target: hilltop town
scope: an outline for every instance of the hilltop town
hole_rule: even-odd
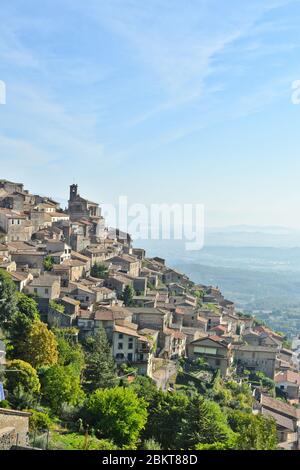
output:
[[[74,345],[87,344],[100,330],[105,332],[116,369],[116,376],[129,383],[139,380],[140,376],[148,377],[161,392],[171,393],[191,385],[197,390],[211,390],[219,384],[221,388],[248,387],[250,413],[254,416],[270,417],[276,428],[277,448],[294,450],[300,448],[300,416],[299,401],[300,377],[299,368],[300,354],[292,350],[285,337],[253,317],[240,313],[233,302],[225,298],[218,287],[198,284],[166,264],[162,257],[148,257],[144,249],[135,248],[130,235],[119,230],[107,228],[100,205],[81,196],[76,184],[70,185],[67,209],[61,208],[59,203],[51,198],[30,193],[23,184],[0,179],[0,272],[12,280],[16,291],[35,301],[42,322],[59,337],[59,330],[70,338]],[[23,445],[27,446],[28,411],[2,407],[0,411],[0,446],[4,441],[9,449],[10,436],[16,436],[16,427],[20,427],[19,438]],[[5,320],[2,324],[3,334],[0,343],[2,368],[9,366],[10,350],[7,346]],[[25,425],[15,424],[15,417]]]

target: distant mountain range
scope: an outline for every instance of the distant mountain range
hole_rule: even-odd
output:
[[[205,231],[205,246],[250,246],[273,247],[300,247],[300,231],[284,227],[276,226],[257,226],[237,225],[239,226],[234,226],[218,228],[207,228]]]
[[[236,225],[236,226],[205,228],[204,237],[204,247],[211,246],[252,247],[266,247],[287,248],[300,247],[300,230],[293,229],[279,226],[258,226]],[[140,240],[135,243],[140,246],[146,245],[151,247],[163,245],[165,248],[169,245],[177,250],[185,251],[185,242],[176,240]]]

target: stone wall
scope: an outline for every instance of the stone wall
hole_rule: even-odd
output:
[[[16,440],[17,436],[16,435],[15,428],[13,427],[9,427],[1,428],[0,426],[0,451],[7,450],[11,450],[12,446],[16,444]]]
[[[6,409],[0,408],[0,431],[4,428],[14,428],[16,436],[14,443],[23,446],[28,446],[29,419],[30,413],[23,412],[15,410]]]

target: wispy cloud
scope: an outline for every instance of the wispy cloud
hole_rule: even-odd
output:
[[[138,125],[160,114],[165,113],[198,101],[204,96],[208,97],[212,91],[208,80],[220,70],[220,60],[225,52],[233,47],[243,38],[251,37],[253,30],[264,32],[261,21],[267,13],[274,9],[282,7],[292,2],[292,0],[267,0],[263,2],[255,0],[250,3],[236,2],[233,8],[227,8],[227,4],[219,0],[188,0],[182,8],[182,2],[157,0],[145,3],[137,0],[114,0],[102,3],[92,0],[88,9],[82,9],[92,22],[96,22],[109,30],[124,41],[124,51],[148,71],[153,83],[160,91],[159,98],[154,105],[145,109],[139,114],[126,122],[128,126]],[[242,55],[247,50],[249,59],[276,53],[274,48],[252,41],[252,44],[240,45],[236,52]],[[282,51],[298,47],[298,45],[287,44],[279,46]],[[275,24],[268,21],[267,26],[270,30]]]
[[[170,169],[164,166],[163,159],[168,152],[181,161],[183,157],[177,144],[186,137],[192,151],[197,152],[198,136],[207,128],[218,129],[219,125],[265,110],[287,92],[289,79],[300,79],[292,58],[286,71],[286,56],[297,57],[300,37],[292,33],[288,21],[294,19],[293,32],[297,23],[292,7],[287,15],[276,13],[276,9],[299,3],[291,0],[254,0],[250,1],[227,0],[151,0],[144,2],[137,0],[82,1],[74,0],[16,1],[14,6],[4,9],[0,38],[1,79],[7,82],[7,106],[0,108],[0,148],[1,170],[9,175],[12,161],[16,171],[41,181],[46,172],[58,184],[73,176],[101,188],[103,183],[109,193],[111,184],[109,180],[114,169],[118,169],[118,183],[131,184],[135,174],[143,170],[140,160],[146,152],[152,165],[161,168],[161,181],[170,174]],[[188,151],[184,157],[188,165]]]

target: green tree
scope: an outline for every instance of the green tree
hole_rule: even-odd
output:
[[[145,376],[137,375],[136,379],[130,384],[130,386],[137,394],[139,398],[143,398],[147,403],[155,402],[156,396],[160,396],[161,392],[158,389],[154,380],[153,380],[149,377]]]
[[[30,406],[36,402],[39,396],[40,388],[40,382],[36,370],[27,362],[20,360],[11,360],[6,369],[6,380],[5,385],[8,391],[8,397],[9,401],[14,407],[23,409],[25,407]]]
[[[186,411],[186,415],[181,432],[180,443],[181,448],[193,449],[199,444],[214,444],[218,443],[227,447],[227,448],[235,442],[235,434],[228,425],[226,417],[217,403],[208,400],[197,394],[190,398]]]
[[[91,271],[91,276],[102,279],[104,279],[107,277],[108,269],[104,264],[98,263],[96,263],[92,266]]]
[[[43,265],[45,271],[51,271],[53,267],[54,263],[54,258],[51,256],[49,255],[44,258]]]
[[[129,306],[131,306],[133,303],[133,298],[135,294],[134,290],[131,285],[127,285],[125,288],[122,296],[122,300],[123,300],[126,307]]]
[[[15,285],[10,275],[4,270],[0,269],[0,328],[7,330],[9,327],[12,317],[16,313],[17,309],[17,301],[16,290]]]
[[[250,381],[259,381],[262,387],[268,389],[269,393],[272,393],[274,397],[275,395],[275,381],[270,378],[266,376],[266,374],[260,371],[259,371],[254,374],[251,374],[249,378]]]
[[[153,439],[148,439],[143,442],[142,447],[143,450],[162,450],[162,449],[159,443]]]
[[[151,397],[149,394],[148,411],[148,420],[143,435],[143,440],[153,439],[161,445],[163,449],[177,449],[181,448],[181,438],[183,426],[187,413],[187,409],[189,401],[187,396],[179,393],[165,393],[158,389],[155,393],[154,390]]]
[[[100,328],[93,338],[89,338],[87,345],[88,349],[86,356],[86,361],[85,378],[87,386],[90,390],[94,390],[98,388],[103,388],[116,385],[116,368],[104,328]]]
[[[63,366],[72,365],[77,370],[78,374],[80,374],[85,365],[84,354],[81,344],[75,343],[63,334],[58,331],[56,335],[58,354],[58,364]]]
[[[17,305],[17,310],[12,316],[8,329],[9,342],[12,347],[9,353],[9,357],[16,358],[23,358],[26,348],[26,339],[28,336],[33,323],[34,322],[39,320],[39,312],[37,307],[37,303],[31,298],[22,293],[16,293]]]
[[[63,404],[73,405],[76,406],[81,404],[84,399],[84,393],[81,387],[80,378],[76,369],[71,365],[66,366],[58,365],[54,365],[46,369],[41,380],[42,382],[42,389],[43,397],[50,406],[52,410],[56,413],[61,411]]]
[[[198,444],[195,446],[195,450],[227,450],[231,448],[229,447],[228,447],[227,443],[216,442],[212,444],[201,444],[203,443]]]
[[[138,398],[137,394],[130,388],[117,387],[109,389],[100,389],[95,391],[88,400],[86,409],[89,423],[94,426],[97,436],[112,439],[119,447],[126,447],[135,448],[140,434],[146,423],[147,417],[146,402],[142,399]]]
[[[274,419],[260,414],[256,415],[239,411],[234,411],[230,413],[228,421],[234,432],[238,433],[236,448],[239,450],[273,450],[277,448],[277,443],[276,424]]]
[[[38,320],[39,318],[39,312],[37,302],[32,298],[28,296],[23,293],[18,292],[17,295],[17,308],[19,312],[23,314],[32,321]]]
[[[25,340],[25,349],[24,357],[32,365],[37,368],[46,365],[51,365],[56,364],[58,359],[57,342],[53,333],[48,329],[47,325],[40,321],[35,321],[31,326],[27,337]]]

